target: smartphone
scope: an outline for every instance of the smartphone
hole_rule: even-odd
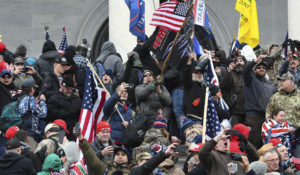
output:
[[[80,132],[80,122],[76,122],[75,127],[75,132],[74,134],[77,138],[79,136]]]
[[[186,145],[179,145],[175,147],[174,151],[180,153],[187,153],[188,151],[188,146]]]
[[[65,135],[65,130],[61,129],[59,132],[59,143],[62,144],[63,144],[63,142]]]
[[[232,130],[228,130],[226,134],[227,135],[238,135],[239,134],[239,130],[231,129]]]
[[[237,170],[237,164],[231,164],[233,165],[229,166],[229,171],[232,172],[236,172]]]

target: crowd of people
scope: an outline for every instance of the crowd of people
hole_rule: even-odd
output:
[[[154,58],[149,49],[150,38],[146,42],[138,40],[136,47],[128,55],[128,61],[124,63],[114,44],[108,40],[102,45],[100,56],[95,59],[94,66],[90,65],[86,45],[70,46],[63,52],[58,51],[53,41],[49,40],[45,41],[41,54],[38,59],[26,56],[26,47],[22,45],[18,46],[14,53],[9,51],[3,42],[0,42],[0,109],[1,113],[0,122],[1,131],[0,142],[0,174],[75,174],[79,175],[92,174],[106,175],[137,174],[173,174],[177,175],[190,174],[245,174],[249,175],[276,174],[296,174],[300,165],[300,145],[298,128],[300,124],[300,68],[300,59],[296,48],[289,49],[286,57],[282,56],[283,48],[289,45],[290,39],[281,45],[272,45],[266,49],[258,48],[253,49],[244,43],[227,57],[222,49],[206,51],[200,56],[191,51],[189,56],[182,58],[176,66],[167,63],[166,69],[161,73],[162,63]],[[110,95],[103,105],[103,120],[98,123],[95,129],[96,136],[91,144],[83,137],[84,132],[75,124],[79,121],[83,98],[87,98],[85,86],[86,72],[91,67],[101,80],[95,79],[99,88],[105,88]],[[212,61],[220,85],[209,85],[209,89],[221,128],[219,132],[203,144],[203,122],[205,114],[208,64]],[[183,167],[178,166],[178,152],[188,155]],[[85,103],[95,102],[92,95],[89,100]],[[206,120],[211,120],[209,114]],[[228,103],[225,108],[223,102]]]

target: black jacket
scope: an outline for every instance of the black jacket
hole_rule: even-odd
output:
[[[146,162],[142,165],[140,166],[136,166],[132,168],[129,174],[130,175],[151,175],[153,170],[157,167],[158,167],[158,165],[164,161],[167,157],[165,154],[165,152],[161,151]]]
[[[56,94],[54,93],[59,92],[60,86],[60,84],[58,78],[54,72],[48,72],[46,75],[46,76],[43,81],[43,85],[41,89],[41,94],[44,94],[45,95],[47,100],[49,99],[51,95]]]
[[[13,152],[10,152],[4,155],[5,156],[0,157],[0,175],[35,175],[36,173],[35,169],[32,163],[29,159],[24,156]]]
[[[276,91],[272,84],[271,84],[267,81],[265,77],[261,77],[255,74],[252,70],[255,64],[255,62],[248,62],[244,68],[243,72],[244,80],[244,85],[245,105],[245,109],[246,115],[255,115],[260,116],[264,118],[265,116],[266,108],[270,98],[274,93]]]
[[[79,119],[81,107],[81,101],[80,97],[73,95],[70,97],[65,96],[62,92],[55,92],[47,101],[47,109],[48,107],[47,113],[48,111],[46,120],[50,122],[56,119],[64,119],[67,124],[67,128],[70,133],[72,131],[75,124]]]
[[[53,65],[55,58],[59,58],[63,56],[58,52],[53,50],[46,52],[42,54],[39,58],[36,63],[36,69],[40,76],[42,76],[42,78],[45,78],[47,73],[49,72],[53,72]]]
[[[37,172],[41,172],[42,170],[42,165],[39,159],[36,154],[35,154],[30,150],[30,146],[29,146],[25,143],[24,142],[20,142],[21,144],[21,155],[24,155],[25,156],[32,161],[34,167],[36,171]]]
[[[201,84],[192,80],[192,66],[190,65],[186,65],[184,71],[185,82],[184,83],[184,95],[183,108],[186,115],[191,114],[201,117],[203,116],[204,103],[205,99],[205,87]]]

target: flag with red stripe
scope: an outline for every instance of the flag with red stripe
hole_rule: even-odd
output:
[[[189,2],[169,1],[170,2],[166,2],[160,5],[160,7],[154,12],[150,25],[152,25],[165,28],[176,32],[179,32],[182,26],[185,19],[186,14],[187,14],[190,3]]]
[[[90,68],[91,67],[87,67],[85,85],[84,93],[81,110],[80,118],[79,123],[80,121],[80,128],[82,129],[82,133],[83,135],[90,143],[93,142],[96,135],[96,131],[97,123],[103,119],[103,107],[105,102],[107,98],[107,95],[104,89],[98,87],[93,73]]]

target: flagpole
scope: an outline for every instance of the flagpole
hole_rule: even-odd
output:
[[[205,97],[204,112],[203,118],[203,122],[202,127],[203,125],[202,134],[202,143],[205,143],[206,133],[206,128],[207,118],[207,114],[208,98],[209,88],[207,85],[205,92],[206,90]]]
[[[173,51],[174,47],[179,36],[179,35],[183,29],[185,25],[188,18],[188,16],[190,12],[193,8],[193,3],[191,3],[191,4],[186,15],[185,19],[181,28],[179,32],[177,32],[175,39],[173,43],[170,51],[167,56],[166,60],[164,61],[163,66],[161,71],[161,75],[163,75],[166,68],[167,63],[169,60]]]
[[[107,89],[105,87],[102,81],[99,76],[90,62],[87,58],[86,56],[86,60],[88,61],[88,65],[91,69],[95,76],[96,76],[102,87],[105,91],[109,98],[111,96]],[[125,121],[121,114],[116,106],[113,107],[117,110],[116,111],[121,119],[123,123]]]

